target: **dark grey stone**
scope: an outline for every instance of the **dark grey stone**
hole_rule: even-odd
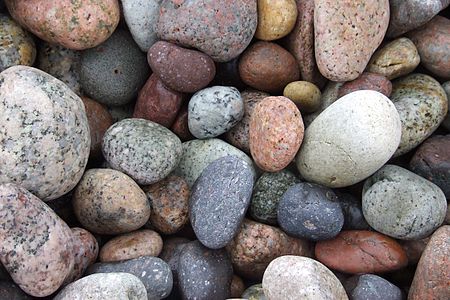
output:
[[[347,193],[335,192],[336,195],[343,211],[344,217],[344,221],[343,230],[362,230],[367,229],[370,227],[366,221],[363,214],[361,201],[352,195]]]
[[[33,298],[29,296],[24,292],[14,283],[10,281],[0,281],[0,299],[9,300],[30,300]]]
[[[402,293],[399,288],[383,278],[379,276],[371,274],[363,274],[365,275],[356,276],[349,278],[344,285],[349,296],[351,300],[377,300],[381,299],[386,300],[402,300]]]

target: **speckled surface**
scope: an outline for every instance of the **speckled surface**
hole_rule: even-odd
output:
[[[250,300],[267,300],[267,299],[264,294],[264,291],[262,287],[262,284],[254,284],[246,289],[242,295],[242,298]]]
[[[23,66],[14,66],[0,73],[0,113],[2,120],[2,126],[0,130],[0,183],[11,182],[19,184],[45,201],[56,199],[73,189],[82,176],[88,159],[90,146],[90,138],[89,127],[83,103],[79,97],[60,81],[49,75],[35,68]]]
[[[258,25],[255,33],[255,37],[260,40],[268,41],[280,39],[290,33],[296,24],[298,12],[296,2],[295,0],[258,0]]]
[[[374,300],[378,299],[391,300],[403,300],[401,289],[391,283],[385,279],[379,276],[372,274],[364,274],[364,275],[352,277],[346,282],[346,286],[348,285],[352,286],[347,289],[348,293],[353,300]]]
[[[168,299],[176,300],[181,297],[179,289],[178,278],[179,258],[186,244],[190,242],[188,239],[179,237],[168,237],[164,242],[163,249],[159,257],[168,264],[173,275],[173,286],[171,294]]]
[[[359,90],[373,90],[381,93],[387,97],[391,96],[392,88],[392,84],[385,76],[373,73],[364,72],[355,80],[344,83],[339,90],[338,97],[342,97],[352,92]]]

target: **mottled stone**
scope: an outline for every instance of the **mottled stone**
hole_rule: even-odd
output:
[[[279,39],[290,33],[295,26],[298,12],[295,0],[258,0],[258,22],[255,37],[260,40],[269,41]]]
[[[41,200],[20,186],[10,183],[0,185],[0,218],[2,222],[0,229],[0,260],[16,284],[29,295],[40,297],[48,296],[58,289],[72,270],[74,264],[73,241],[71,229]]]
[[[344,216],[344,222],[343,229],[348,230],[357,230],[368,229],[369,226],[365,219],[363,214],[362,209],[361,199],[358,199],[351,194],[339,192],[335,191],[336,196],[338,197],[338,201],[341,206]]]
[[[352,300],[376,300],[380,299],[387,300],[403,300],[401,289],[391,283],[385,279],[379,276],[371,274],[363,274],[365,275],[355,276],[349,279],[345,284],[348,295],[350,296]]]
[[[230,297],[234,298],[238,298],[241,296],[245,289],[245,285],[242,279],[239,277],[235,275],[233,275],[230,287]]]
[[[44,201],[55,199],[67,193],[73,189],[82,176],[89,156],[90,142],[89,127],[83,103],[79,97],[60,81],[49,75],[35,68],[24,66],[14,66],[0,73],[0,113],[2,121],[0,132],[0,183],[11,182],[17,183],[37,196]]]
[[[312,83],[305,81],[296,81],[290,83],[284,88],[283,95],[293,101],[298,107],[302,112],[310,113],[316,111],[320,106],[321,93],[318,87]]]
[[[365,69],[372,55],[381,43],[383,39],[389,24],[389,0],[374,0],[369,2],[361,0],[349,2],[322,0],[316,0],[314,14],[315,46],[315,51],[318,67],[323,76],[334,81],[348,81],[356,79]]]
[[[2,299],[15,300],[31,300],[32,298],[23,291],[17,285],[12,282],[8,281],[0,281],[0,298]]]
[[[383,94],[387,97],[391,96],[392,88],[392,84],[385,76],[372,73],[364,72],[356,79],[352,81],[344,83],[339,90],[338,97],[342,97],[352,92],[360,90],[373,90]]]
[[[182,106],[171,127],[171,131],[177,135],[180,139],[183,142],[195,139],[195,138],[191,133],[189,130],[188,121],[188,105],[186,104]]]
[[[244,299],[253,300],[267,300],[266,296],[265,296],[262,284],[254,284],[246,289],[242,295],[243,300]]]

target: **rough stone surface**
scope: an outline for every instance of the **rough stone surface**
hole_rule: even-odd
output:
[[[338,98],[342,97],[352,92],[360,90],[373,90],[379,92],[383,94],[387,97],[389,97],[392,91],[392,84],[385,76],[372,73],[364,72],[356,79],[352,81],[344,83],[339,90]]]
[[[298,107],[302,112],[310,113],[316,111],[320,106],[321,93],[318,87],[312,83],[305,81],[295,81],[290,83],[284,88],[283,95],[293,101]]]
[[[275,40],[283,37],[290,33],[296,24],[298,11],[295,0],[258,0],[258,23],[255,35],[256,39],[267,41]]]
[[[353,300],[376,300],[380,299],[391,300],[401,300],[403,299],[401,290],[399,288],[383,278],[379,276],[371,274],[363,274],[365,275],[357,276],[353,277],[348,280],[345,285],[350,287],[347,290],[348,293]]]

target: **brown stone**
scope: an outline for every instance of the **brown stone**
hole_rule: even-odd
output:
[[[339,98],[345,95],[358,90],[373,90],[381,93],[388,97],[389,97],[392,91],[392,84],[385,76],[372,73],[365,72],[360,76],[356,79],[352,81],[344,83],[344,84],[339,90],[338,98]]]
[[[406,252],[406,253],[408,257],[408,261],[410,265],[414,265],[417,264],[430,239],[429,237],[426,238],[418,240],[400,240],[399,242],[400,244]]]
[[[171,128],[171,129],[180,139],[183,142],[191,140],[196,138],[191,134],[189,130],[188,123],[188,107],[189,106],[186,105],[182,106]]]
[[[293,29],[297,19],[297,12],[295,0],[258,0],[258,21],[255,36],[258,39],[266,41],[276,40],[285,36]]]
[[[230,297],[233,298],[237,298],[241,297],[241,296],[245,290],[245,285],[242,279],[236,275],[233,275],[231,283],[230,292]]]

